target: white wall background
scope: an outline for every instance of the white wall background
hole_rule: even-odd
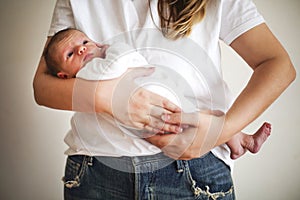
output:
[[[63,154],[66,147],[63,141],[65,133],[69,128],[69,120],[71,113],[63,111],[57,111],[37,106],[33,98],[32,81],[37,64],[45,42],[54,6],[56,0],[0,0],[0,14],[1,40],[0,51],[1,71],[0,88],[1,93],[0,114],[1,135],[0,142],[0,199],[7,200],[57,200],[62,199],[62,184],[60,180],[63,174],[65,158]],[[255,156],[248,154],[238,160],[235,167],[234,176],[237,196],[239,200],[251,200],[255,199],[268,200],[297,200],[300,196],[300,138],[299,130],[300,118],[300,110],[298,105],[300,101],[299,82],[297,79],[290,88],[258,119],[245,130],[253,133],[261,123],[266,120],[273,124],[273,130],[272,135],[259,154]],[[300,34],[300,0],[254,0],[258,8],[262,12],[270,27],[289,52],[295,66],[299,70],[300,62],[299,54],[300,50],[299,38]],[[249,78],[250,72],[242,61],[228,47],[222,46],[225,76],[234,93],[238,94]]]

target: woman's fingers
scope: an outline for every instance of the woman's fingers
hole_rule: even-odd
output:
[[[199,156],[199,154],[196,155],[195,152],[191,152],[191,148],[196,136],[196,132],[191,130],[190,129],[189,133],[183,132],[184,133],[174,134],[159,134],[151,136],[145,139],[147,140],[147,141],[160,148],[164,153],[164,154],[173,159],[178,160],[178,159],[185,160],[191,159]],[[201,151],[197,151],[198,154]]]
[[[197,126],[199,123],[200,117],[199,112],[189,113],[185,113],[181,112],[179,113],[163,114],[161,117],[161,118],[165,123],[176,124],[180,125],[180,124],[184,125]]]
[[[161,108],[161,112],[159,112],[159,116],[163,113],[167,111],[174,112],[179,112],[181,111],[180,107],[173,103],[169,100],[159,95],[144,89],[145,90],[140,90],[141,93],[137,94],[141,96],[146,96],[150,94],[151,94],[150,98],[149,98],[151,105],[156,106],[153,108]],[[125,77],[126,81],[128,81],[132,83],[134,83],[134,79],[136,79],[142,77],[150,76],[155,70],[155,68],[153,67],[142,67],[140,68],[135,68],[128,71]],[[138,86],[134,84],[136,88],[136,92],[139,92]],[[142,93],[146,91],[147,95]],[[152,116],[158,116],[158,114],[154,115]]]
[[[161,96],[141,87],[138,87],[131,95],[131,101],[137,104],[142,104],[146,106],[149,106],[149,111],[150,115],[156,117],[160,118],[161,115],[164,114],[168,113],[181,112],[181,108],[164,97]]]
[[[152,105],[162,108],[164,112],[160,112],[160,116],[164,113],[168,113],[173,112],[171,113],[177,112],[181,112],[181,108],[169,100],[159,95],[153,93],[153,95],[151,99],[151,101]],[[167,112],[168,111],[170,112]]]
[[[156,133],[179,133],[183,131],[183,127],[179,126],[180,125],[170,124],[166,123],[160,119],[158,119],[154,117],[150,117],[151,121],[144,126],[145,130]]]
[[[144,76],[148,76],[154,72],[154,68],[135,68],[127,71],[125,75],[121,78],[117,84],[113,92],[111,105],[112,107],[112,115],[122,123],[127,126],[140,129],[144,129],[144,128],[148,131],[153,130],[156,132],[174,132],[176,133],[180,131],[179,125],[175,124],[170,124],[165,122],[161,119],[161,115],[168,113],[180,112],[181,109],[176,105],[170,101],[165,98],[150,91],[140,86],[135,83],[135,79]]]
[[[165,134],[155,135],[145,139],[149,142],[158,147],[168,156],[174,159],[182,159],[186,160],[199,157],[206,153],[210,150],[216,145],[219,138],[222,132],[225,117],[222,115],[218,116],[199,112],[197,113],[183,113],[167,114],[171,117],[166,120],[166,121],[174,123],[178,123],[179,120],[182,123],[188,123],[190,126],[183,129],[183,131],[177,134]],[[191,122],[188,122],[189,119]],[[191,127],[192,122],[193,124]]]

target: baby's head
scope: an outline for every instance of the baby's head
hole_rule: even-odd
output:
[[[106,45],[100,45],[94,42],[90,39],[82,32],[78,30],[69,28],[58,32],[51,38],[44,52],[45,61],[49,70],[52,75],[62,78],[70,78],[75,77],[76,73],[87,63],[91,60],[96,57],[104,58],[105,56]]]

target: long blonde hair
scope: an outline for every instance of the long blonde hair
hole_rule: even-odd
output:
[[[191,33],[192,27],[195,23],[200,22],[204,18],[206,11],[206,7],[208,0],[158,0],[158,4],[157,6],[158,12],[160,19],[160,27],[162,32],[165,37],[172,39],[176,39],[188,36]]]

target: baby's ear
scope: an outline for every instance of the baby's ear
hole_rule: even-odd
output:
[[[58,72],[57,75],[59,78],[66,79],[68,78],[68,75],[66,73],[62,72]]]

